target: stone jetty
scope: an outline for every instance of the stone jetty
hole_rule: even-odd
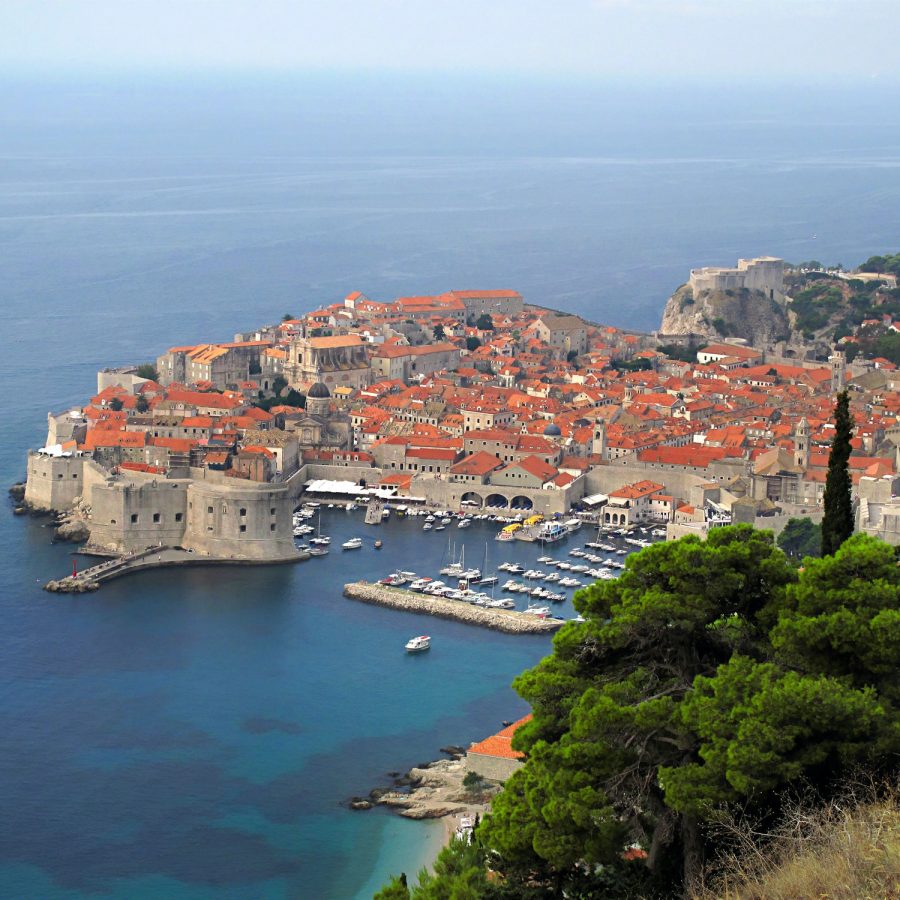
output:
[[[557,619],[545,619],[534,615],[516,611],[479,607],[467,603],[419,594],[411,591],[362,581],[344,585],[344,596],[367,603],[417,613],[422,613],[515,634],[537,634],[555,632],[564,622]]]

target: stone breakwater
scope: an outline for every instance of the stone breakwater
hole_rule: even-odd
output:
[[[406,611],[426,614],[514,634],[535,634],[555,632],[564,622],[554,619],[544,619],[534,615],[520,612],[480,607],[462,602],[427,596],[401,589],[365,582],[357,582],[344,585],[344,596],[367,603]]]

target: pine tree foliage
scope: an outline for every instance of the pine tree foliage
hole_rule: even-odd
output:
[[[507,781],[478,830],[472,849],[450,851],[410,895],[421,900],[449,897],[676,897],[696,887],[706,859],[718,849],[711,825],[735,810],[776,821],[787,789],[802,784],[827,801],[842,778],[859,765],[875,775],[894,773],[900,753],[900,576],[891,547],[865,534],[852,537],[831,557],[807,559],[799,572],[775,545],[772,534],[741,525],[711,530],[707,542],[694,537],[658,544],[630,557],[619,579],[600,582],[575,595],[584,623],[569,623],[555,636],[553,653],[517,679],[514,686],[533,708],[533,719],[518,730],[512,743],[526,754],[525,764]],[[637,861],[626,850],[637,844],[647,857]]]

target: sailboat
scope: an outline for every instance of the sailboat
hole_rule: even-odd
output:
[[[315,537],[310,539],[309,542],[311,545],[322,546],[328,546],[331,542],[331,538],[327,536],[323,536],[321,533],[321,507],[319,507],[317,524]]]

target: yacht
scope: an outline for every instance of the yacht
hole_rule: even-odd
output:
[[[538,563],[546,564],[550,564],[554,563],[553,558],[548,556],[542,556],[537,559]]]
[[[489,576],[483,577],[478,580],[478,584],[484,586],[489,586],[497,584],[499,580],[497,576]]]
[[[407,652],[418,652],[430,649],[430,637],[423,635],[411,639],[404,645]]]
[[[314,538],[311,538],[309,542],[312,545],[323,546],[328,546],[331,542],[331,538],[327,536],[321,536],[321,535]]]
[[[582,525],[582,521],[577,518],[573,518],[568,520],[564,523],[564,526],[570,534],[578,530]]]
[[[550,615],[551,609],[547,606],[533,605],[529,605],[525,612],[531,614],[541,616],[546,616]]]
[[[507,567],[507,571],[513,574],[522,574],[525,570],[523,566],[516,564],[512,564]]]
[[[462,518],[457,522],[457,527],[461,529],[470,527],[472,523],[472,520],[468,518]]]
[[[361,538],[358,537],[354,537],[342,543],[342,549],[347,550],[351,550],[360,549],[363,543]]]
[[[510,599],[502,598],[504,599],[498,599],[492,600],[487,604],[489,608],[515,609],[515,602]]]

